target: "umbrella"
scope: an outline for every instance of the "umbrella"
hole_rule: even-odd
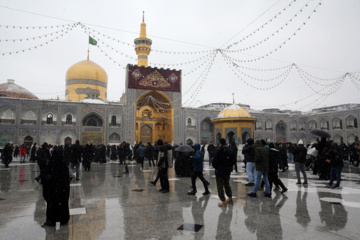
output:
[[[180,152],[182,152],[187,153],[192,152],[194,151],[192,147],[189,145],[180,145],[179,147],[175,149],[175,151]]]
[[[331,138],[331,136],[328,132],[318,129],[313,129],[315,130],[311,130],[310,133],[312,133],[314,135],[318,136],[322,138]]]

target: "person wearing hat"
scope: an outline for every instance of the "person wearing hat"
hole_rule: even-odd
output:
[[[294,153],[295,168],[297,179],[297,185],[301,185],[300,172],[301,170],[304,180],[303,184],[307,185],[307,176],[305,170],[305,164],[306,160],[307,150],[304,146],[304,144],[302,140],[300,139],[298,143],[298,146],[294,149]]]

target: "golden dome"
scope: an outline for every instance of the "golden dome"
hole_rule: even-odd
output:
[[[108,81],[108,77],[104,69],[100,66],[94,62],[90,60],[84,60],[73,65],[69,68],[66,74],[66,80],[73,79],[91,79],[101,81],[107,83]]]
[[[89,60],[84,60],[73,65],[69,68],[66,74],[66,84],[65,99],[71,101],[80,101],[86,98],[96,99],[100,99],[106,102],[107,100],[107,91],[108,77],[104,69],[94,62]]]
[[[217,118],[242,118],[247,117],[245,118],[250,118],[251,116],[249,112],[243,108],[235,104],[232,104],[224,109],[218,114]]]

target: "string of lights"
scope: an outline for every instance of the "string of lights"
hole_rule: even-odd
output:
[[[207,58],[194,68],[188,72],[184,73],[183,76],[185,77],[190,75],[195,72],[196,72],[200,69],[205,65],[206,65],[211,58],[211,54],[213,53],[209,53]]]
[[[65,30],[69,28],[67,27],[64,28],[53,32],[51,32],[46,34],[35,36],[23,38],[11,39],[0,39],[0,42],[17,42],[28,41],[35,40],[48,37],[59,33],[60,32],[62,32],[67,31]]]
[[[330,78],[320,78],[313,75],[307,72],[303,69],[298,66],[296,66],[296,68],[298,71],[299,72],[303,73],[305,75],[310,78],[313,78],[319,81],[334,81],[340,78],[341,76],[340,77]]]
[[[317,10],[317,9],[321,4],[321,2],[323,0],[320,0],[320,2],[316,5],[314,10],[310,13],[307,19],[297,28],[296,29],[291,35],[276,47],[272,50],[261,56],[256,58],[243,60],[237,59],[238,62],[247,62],[245,63],[255,62],[263,59],[271,55],[279,50],[297,34],[311,17]]]
[[[280,75],[283,76],[280,80],[280,81],[271,86],[267,87],[260,87],[254,86],[246,81],[240,76],[239,76],[237,71],[234,68],[232,63],[226,59],[225,60],[225,61],[230,69],[238,79],[250,87],[254,89],[259,90],[265,91],[273,89],[277,87],[284,82],[285,79],[287,79],[287,77],[291,71],[292,68],[289,68],[284,74]]]
[[[246,36],[252,36],[256,34],[256,32],[258,32],[266,26],[271,22],[270,20],[273,20],[277,18],[278,17],[288,9],[288,7],[291,7],[294,2],[296,2],[296,0],[291,1],[293,2],[293,3],[289,3],[289,5],[285,7],[276,14],[271,19],[256,29],[251,33]],[[232,47],[237,44],[239,43],[235,42],[231,44],[226,47],[225,49],[228,49]],[[242,39],[243,40],[247,37],[245,37]],[[238,42],[242,41],[241,40],[239,41]]]
[[[240,68],[248,70],[255,71],[264,72],[277,71],[281,70],[286,69],[290,66],[292,65],[294,66],[297,64],[293,63],[282,67],[281,67],[269,69],[252,68],[244,66],[238,65],[237,63],[237,67]],[[227,58],[227,59],[232,61],[232,62],[236,61],[235,62],[239,60],[234,58],[233,58],[226,54],[222,51],[220,51],[221,54],[223,58]]]
[[[98,45],[96,45],[96,46],[104,56],[108,58],[112,63],[118,65],[116,66],[123,68],[121,69],[126,69],[126,67],[124,66],[116,60],[114,59],[105,51]]]
[[[197,79],[185,92],[182,97],[184,97],[189,93],[190,93],[195,86],[200,86],[201,81],[199,80],[203,79],[203,76],[207,75],[209,72],[213,62],[216,56],[216,52],[214,52],[211,60],[207,66]],[[186,105],[188,102],[193,96],[196,91],[197,91],[198,87],[194,90],[193,95],[188,98],[188,99],[184,101],[184,105]]]
[[[360,84],[357,83],[356,80],[353,75],[349,74],[350,79],[353,84],[354,84],[358,91],[359,90],[360,92]]]
[[[214,54],[214,55],[210,62],[208,66],[208,68],[201,80],[198,86],[195,90],[191,97],[190,96],[191,102],[190,101],[189,106],[193,106],[198,95],[201,90],[203,85],[206,81],[207,79],[215,59],[217,55],[218,54]]]
[[[277,80],[282,77],[290,71],[291,71],[292,67],[292,65],[289,65],[287,69],[285,70],[287,71],[285,71],[279,75],[275,77],[267,79],[262,79],[251,76],[245,73],[237,68],[237,64],[235,63],[233,63],[233,66],[238,69],[240,73],[244,75],[246,77],[256,81],[267,82],[273,81]]]
[[[128,46],[135,47],[135,45],[134,44],[130,44],[121,40],[110,36],[99,31],[89,27],[84,24],[82,24],[85,28],[91,31],[93,35],[96,34],[100,37],[101,36],[118,43],[121,43]],[[195,51],[182,51],[184,52],[176,51],[170,51],[155,49],[152,48],[151,51],[154,52],[168,54],[184,54],[182,55],[200,54],[209,53],[213,51],[213,50]]]
[[[309,3],[313,0],[310,0],[298,11],[284,24],[266,37],[260,41],[245,48],[234,50],[226,50],[229,48],[233,47],[233,46],[243,42],[253,36],[257,32],[264,28],[267,25],[277,18],[278,15],[276,15],[267,22],[260,27],[255,30],[251,33],[240,40],[236,42],[231,45],[226,49],[223,51],[230,52],[241,52],[249,50],[258,46],[268,41],[279,33],[281,32],[289,26],[291,22],[301,14],[305,8],[309,7]],[[288,5],[291,6],[292,2]],[[284,8],[285,12],[286,8]]]
[[[48,26],[23,26],[5,25],[0,25],[0,28],[13,29],[22,29],[26,30],[43,29],[49,29],[58,28],[69,27],[75,24],[73,23],[71,23],[69,24],[58,25]],[[81,24],[79,23],[74,23],[76,24]]]
[[[297,68],[296,68],[298,72],[298,74],[302,76],[302,78],[307,85],[307,81],[311,82],[316,85],[321,86],[329,86],[333,85],[334,82],[338,81],[340,81],[338,80],[342,78],[342,76],[339,77],[332,80],[334,81],[331,82],[326,84],[320,83],[310,78],[309,75],[305,74],[304,72]]]
[[[319,97],[312,102],[300,108],[298,108],[298,111],[303,110],[301,109],[307,108],[312,105],[315,104],[316,104],[315,107],[319,106],[322,102],[332,95],[336,93],[341,87],[345,80],[345,77],[343,77],[342,80],[332,86],[329,91],[325,94],[321,94],[318,92],[316,93],[320,95],[320,97]]]
[[[23,49],[6,52],[4,52],[0,53],[1,54],[4,56],[4,55],[8,55],[22,53],[36,49],[47,45],[55,40],[56,40],[64,36],[73,30],[74,27],[76,27],[76,23],[69,28],[66,29],[65,32],[62,32],[57,35],[53,38],[51,38],[51,39],[41,43],[28,48],[23,48]]]

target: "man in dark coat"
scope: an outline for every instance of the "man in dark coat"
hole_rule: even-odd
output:
[[[263,179],[265,183],[266,190],[264,196],[267,197],[271,198],[271,192],[269,183],[268,179],[269,163],[269,155],[268,151],[263,145],[260,140],[256,140],[254,146],[255,153],[256,173],[256,178],[254,187],[251,193],[246,194],[251,197],[256,197],[256,193],[260,185],[261,176],[263,176]]]
[[[40,175],[34,179],[41,184],[43,184],[44,181],[46,176],[46,166],[50,158],[49,144],[48,146],[47,142],[44,142],[41,148],[38,149],[37,154],[37,161],[40,171]]]
[[[302,140],[300,139],[298,143],[298,146],[294,149],[293,154],[294,154],[295,168],[297,179],[297,183],[295,184],[301,185],[300,172],[301,170],[304,180],[303,184],[307,185],[307,176],[305,170],[305,164],[306,160],[307,150],[304,146],[304,144]]]
[[[76,179],[77,181],[80,180],[80,164],[82,160],[83,148],[80,144],[78,139],[77,141],[76,139],[76,143],[70,147],[70,154],[71,158],[70,167],[70,178],[71,180],[73,176],[73,172],[74,166],[76,169]]]
[[[212,161],[213,155],[216,149],[216,146],[214,145],[212,141],[210,141],[210,143],[207,148],[207,150],[209,154],[209,166],[212,166]]]
[[[12,160],[12,154],[13,150],[10,143],[7,143],[4,148],[2,152],[2,153],[1,157],[4,164],[5,164],[5,168],[9,168],[9,164]]]
[[[95,152],[95,148],[90,141],[85,145],[85,146],[83,150],[83,163],[84,171],[90,171],[91,166],[91,162],[94,160]]]
[[[336,188],[340,187],[342,169],[344,165],[343,160],[340,154],[334,149],[324,148],[324,155],[326,159],[325,161],[329,164],[330,164],[330,182],[326,185],[331,188]],[[332,185],[336,177],[336,185]]]
[[[254,141],[252,138],[250,138],[246,141],[245,145],[242,150],[242,153],[244,156],[246,166],[246,170],[248,177],[249,181],[250,182],[244,185],[246,186],[254,186],[255,180],[256,169],[255,160],[255,152],[253,147]]]
[[[46,222],[41,226],[55,226],[56,222],[59,222],[63,225],[67,224],[70,218],[69,211],[69,204],[68,206],[69,198],[70,185],[69,176],[69,170],[66,162],[64,159],[63,151],[61,147],[55,147],[52,152],[52,156],[50,157],[45,170],[45,176],[43,180],[43,197],[47,203],[46,216]]]
[[[204,156],[201,150],[200,149],[200,144],[196,144],[194,145],[195,153],[193,156],[190,156],[190,160],[191,159],[194,161],[193,166],[193,172],[191,177],[192,185],[192,189],[194,189],[190,192],[188,192],[188,195],[194,195],[197,193],[196,184],[196,180],[198,176],[201,181],[202,181],[205,189],[205,192],[202,194],[205,195],[211,194],[210,193],[208,189],[209,182],[203,177],[203,164]]]
[[[162,139],[158,139],[157,143],[159,147],[158,163],[156,169],[159,170],[159,174],[161,185],[160,193],[168,193],[169,191],[168,169],[168,168],[172,168],[173,161],[172,156],[172,146],[168,144],[164,144]]]
[[[217,148],[214,153],[212,164],[215,169],[216,180],[218,192],[218,195],[221,201],[218,205],[220,207],[226,207],[228,203],[233,205],[232,195],[232,191],[230,185],[230,177],[233,165],[235,161],[233,153],[231,148],[226,145],[226,141],[223,137],[220,141],[220,147]],[[228,197],[229,198],[225,199],[224,190]]]

